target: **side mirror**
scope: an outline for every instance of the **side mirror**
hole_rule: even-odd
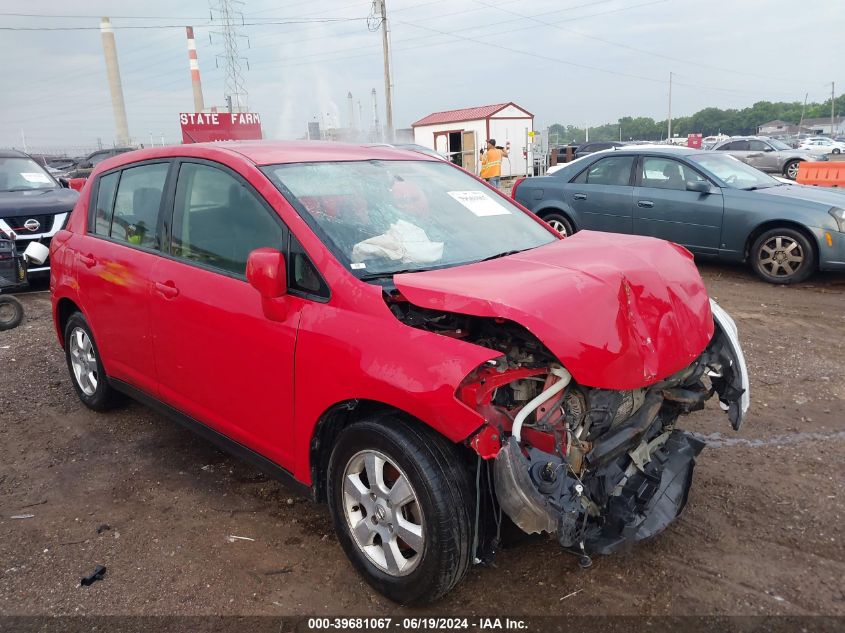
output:
[[[705,181],[686,181],[686,190],[703,194],[711,194],[711,187],[709,183]]]
[[[248,281],[259,293],[263,299],[273,299],[285,295],[287,290],[287,276],[284,255],[277,250],[270,248],[260,248],[251,252],[248,257],[246,271]]]

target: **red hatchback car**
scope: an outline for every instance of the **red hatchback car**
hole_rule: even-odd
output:
[[[490,560],[511,523],[527,533],[549,532],[587,564],[591,553],[607,553],[660,532],[683,510],[701,440],[675,426],[679,416],[700,409],[714,393],[738,430],[748,408],[748,378],[734,323],[708,296],[688,251],[671,243],[644,237],[585,232],[563,239],[536,217],[461,169],[440,160],[393,148],[314,143],[250,142],[188,145],[131,152],[102,162],[92,174],[66,227],[53,240],[51,282],[55,324],[75,389],[84,404],[98,411],[115,406],[123,393],[154,406],[236,453],[328,502],[340,542],[355,567],[377,589],[402,604],[438,599],[460,580],[471,563]]]

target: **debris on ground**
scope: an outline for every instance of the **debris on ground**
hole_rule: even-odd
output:
[[[102,580],[106,572],[106,567],[102,565],[97,565],[93,573],[88,576],[84,577],[80,580],[80,586],[89,586],[93,584],[96,580]]]

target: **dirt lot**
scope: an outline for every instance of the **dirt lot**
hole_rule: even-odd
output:
[[[758,283],[744,269],[705,265],[702,270],[711,293],[737,320],[752,375],[752,412],[740,434],[735,434],[716,407],[687,419],[687,426],[708,437],[710,446],[701,454],[686,514],[661,536],[627,554],[598,559],[586,572],[551,541],[541,540],[501,553],[494,568],[474,568],[456,590],[432,609],[401,610],[370,590],[347,563],[331,532],[327,509],[293,496],[285,488],[139,404],[111,414],[93,414],[76,401],[54,336],[46,291],[22,296],[29,316],[22,326],[0,336],[0,614],[463,614],[751,614],[845,614],[845,440],[843,360],[845,337],[845,276],[825,275],[792,289]],[[109,567],[105,579],[86,589],[78,581],[99,564]],[[255,540],[228,539],[232,534]]]

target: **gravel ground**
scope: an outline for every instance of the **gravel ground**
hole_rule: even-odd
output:
[[[717,406],[685,419],[687,427],[707,437],[710,446],[700,456],[686,514],[662,535],[628,553],[599,559],[585,572],[550,540],[539,539],[501,553],[494,567],[472,569],[462,584],[438,604],[424,609],[401,609],[372,591],[349,566],[332,534],[327,509],[295,496],[279,484],[140,405],[101,415],[85,409],[74,396],[53,330],[46,291],[21,295],[28,318],[18,329],[0,334],[0,615],[81,614],[183,615],[454,614],[572,615],[590,613],[638,615],[736,614],[845,615],[845,536],[845,442],[843,362],[845,335],[845,276],[823,274],[798,287],[775,287],[758,282],[744,269],[705,264],[701,270],[711,293],[737,320],[752,378],[752,411],[740,434],[733,433]],[[104,580],[84,589],[78,582],[100,563],[108,567]]]

